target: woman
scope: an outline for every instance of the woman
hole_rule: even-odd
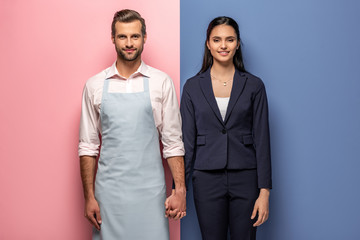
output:
[[[269,210],[269,195],[272,188],[267,99],[264,84],[259,78],[250,74],[245,70],[242,58],[238,25],[231,17],[218,17],[211,21],[208,27],[202,68],[197,75],[187,80],[183,90],[181,102],[181,114],[183,122],[183,138],[186,152],[185,157],[186,176],[187,184],[192,171],[195,206],[203,239],[225,240],[229,229],[231,239],[256,239],[256,227],[267,221]]]

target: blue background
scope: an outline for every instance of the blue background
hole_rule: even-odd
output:
[[[269,103],[272,147],[273,187],[271,194],[270,219],[258,229],[258,239],[275,240],[319,240],[360,239],[360,160],[360,79],[359,75],[360,63],[360,1],[342,0],[282,0],[236,0],[232,1],[206,0],[181,0],[181,84],[200,70],[207,25],[215,17],[222,15],[232,16],[239,23],[246,69],[264,80],[267,90]],[[193,203],[191,189],[188,195],[188,216],[181,221],[181,239],[186,240],[201,239]]]

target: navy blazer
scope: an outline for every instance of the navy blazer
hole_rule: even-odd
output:
[[[268,107],[265,87],[261,79],[253,75],[236,70],[234,76],[231,94],[225,118],[225,121],[222,118],[213,92],[209,68],[206,72],[195,76],[187,80],[183,88],[180,108],[182,119],[182,124],[183,138],[185,149],[185,168],[186,182],[188,185],[191,169],[202,170],[235,169],[257,169],[259,188],[272,188],[271,172],[270,143],[268,117]]]

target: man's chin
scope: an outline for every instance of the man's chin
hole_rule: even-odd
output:
[[[121,54],[117,56],[119,57],[125,61],[127,61],[131,62],[137,60],[139,57],[139,55],[137,55],[132,57]]]
[[[136,58],[132,58],[128,59],[130,58],[126,58],[123,60],[131,62],[137,60],[137,56]]]

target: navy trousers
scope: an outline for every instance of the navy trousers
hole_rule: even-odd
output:
[[[256,227],[251,226],[256,222],[256,218],[253,220],[250,219],[253,210],[254,204],[259,195],[259,190],[257,186],[257,174],[256,169],[246,170],[216,170],[206,171],[194,170],[192,178],[193,182],[194,200],[201,232],[203,240],[226,240],[229,229],[231,240],[256,240]]]

